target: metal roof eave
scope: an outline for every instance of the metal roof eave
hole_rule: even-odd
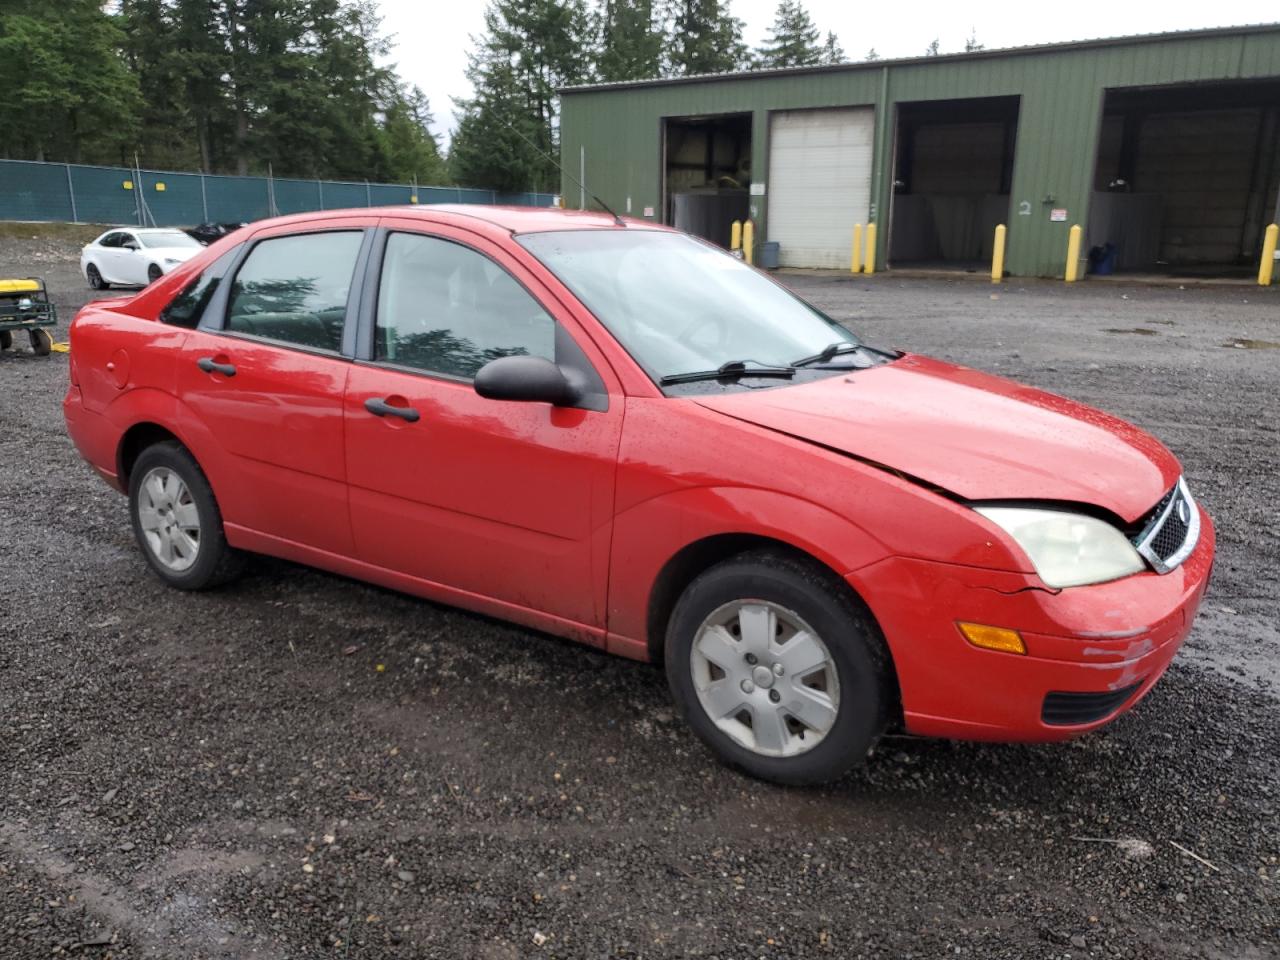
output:
[[[1280,22],[1208,28],[1020,46],[987,50],[825,65],[738,71],[679,77],[669,77],[580,85],[558,88],[558,95],[603,92],[640,88],[776,78],[789,76],[878,70],[890,67],[988,59],[1111,47],[1229,36],[1249,36],[1280,31]]]

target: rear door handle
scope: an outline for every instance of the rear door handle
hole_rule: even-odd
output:
[[[197,366],[203,371],[207,373],[212,373],[216,372],[228,377],[236,376],[236,368],[233,364],[216,362],[212,357],[202,357],[197,360]]]
[[[415,408],[404,406],[394,406],[385,399],[381,398],[370,398],[365,401],[365,408],[371,413],[380,417],[388,415],[398,417],[408,422],[416,422],[421,418],[419,413]]]

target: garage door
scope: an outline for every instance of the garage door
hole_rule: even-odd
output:
[[[778,112],[772,115],[770,125],[767,239],[780,243],[780,263],[784,266],[832,268],[848,268],[853,224],[868,222],[874,138],[874,112],[872,108],[837,109]]]

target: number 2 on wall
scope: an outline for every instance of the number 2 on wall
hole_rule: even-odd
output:
[[[1021,201],[1019,204],[1018,215],[1023,216],[1030,216],[1032,212],[1031,202],[1027,201]]]

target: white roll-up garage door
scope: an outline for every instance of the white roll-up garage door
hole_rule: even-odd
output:
[[[771,115],[769,163],[767,186],[768,204],[767,239],[780,243],[780,263],[784,266],[826,268],[848,268],[853,224],[868,222],[874,143],[874,111],[870,107],[777,112]]]

